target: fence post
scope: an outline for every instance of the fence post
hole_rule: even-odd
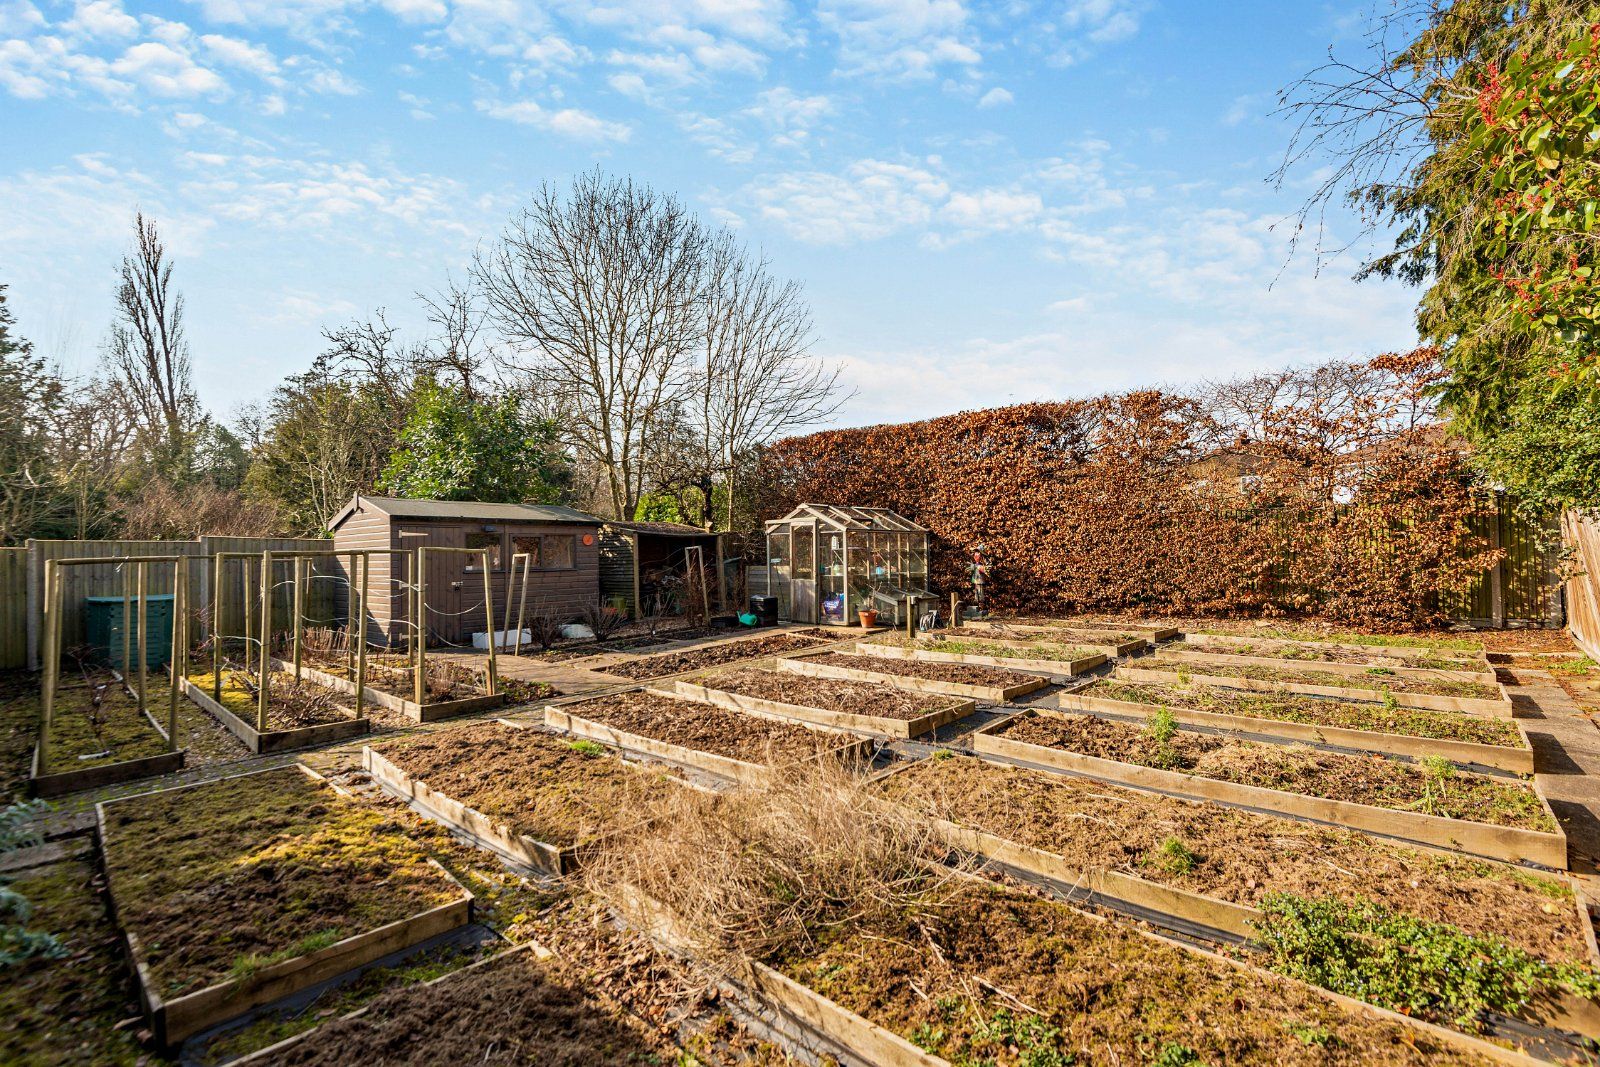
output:
[[[296,682],[300,682],[302,666],[302,635],[304,598],[303,575],[308,561],[297,555],[293,562],[294,583],[293,588],[293,671]]]
[[[496,648],[492,599],[492,586],[489,551],[485,549],[482,553],[482,566],[486,623],[488,630],[488,663],[487,667],[489,695],[495,695],[497,691]]]
[[[222,595],[224,572],[224,559],[219,555],[213,558],[213,576],[211,593],[212,599],[212,682],[213,698],[217,703],[221,704],[221,675],[222,663],[221,642],[223,638],[223,628]]]
[[[416,569],[415,588],[415,600],[418,610],[413,626],[416,649],[414,672],[414,699],[420,709],[424,704],[425,691],[426,603],[426,554],[427,548],[424,544],[415,550]]]
[[[46,560],[44,570],[44,613],[45,631],[41,642],[44,646],[44,677],[37,765],[37,774],[42,775],[48,773],[49,742],[53,718],[56,690],[59,683],[59,655],[60,581],[55,560]]]
[[[168,729],[169,751],[177,751],[177,725],[179,689],[186,681],[185,661],[187,650],[187,606],[188,556],[183,556],[174,562],[173,626],[171,656],[169,666],[170,680],[168,703]]]
[[[141,560],[136,566],[136,611],[138,623],[137,651],[138,655],[138,705],[141,714],[147,714],[148,652],[148,619],[147,564]]]
[[[257,703],[257,730],[262,733],[267,732],[268,706],[270,681],[269,676],[271,660],[270,653],[270,638],[272,626],[272,579],[273,553],[269,550],[262,553],[261,594],[262,606],[261,635]]]
[[[356,696],[355,712],[358,719],[362,716],[364,700],[364,686],[366,671],[366,615],[368,591],[368,573],[370,566],[370,555],[352,555],[352,576],[355,572],[355,563],[359,561],[361,574],[360,581],[360,599],[359,612],[355,617],[356,624],[353,628],[347,624],[347,630],[355,629],[355,634],[350,638],[359,642],[359,647],[356,653],[356,666],[355,670]]]

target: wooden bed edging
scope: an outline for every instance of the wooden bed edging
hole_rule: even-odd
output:
[[[1110,658],[1130,656],[1148,649],[1149,645],[1143,638],[1120,641],[1083,635],[1083,631],[1062,631],[1064,636],[1058,641],[1028,642],[1000,636],[987,636],[981,632],[969,638],[963,638],[958,631],[946,631],[938,633],[918,633],[915,638],[918,643],[931,643],[947,640],[962,640],[967,639],[1005,648],[1024,650],[1036,648],[1041,644],[1055,644],[1090,650]]]
[[[1043,635],[1050,634],[1064,635],[1063,644],[1107,644],[1127,647],[1131,650],[1123,655],[1145,650],[1157,643],[1149,631],[1096,626],[1053,626],[1035,623],[1013,623],[985,620],[967,620],[954,629],[973,629],[981,632],[1018,631]]]
[[[918,648],[906,648],[863,641],[854,645],[855,653],[894,659],[920,659],[933,662],[967,663],[1062,677],[1071,677],[1093,669],[1107,662],[1109,658],[1102,653],[1069,661],[1033,660],[1017,657],[1002,657],[942,652]]]
[[[363,767],[382,788],[405,801],[416,810],[460,833],[477,845],[529,868],[554,876],[566,875],[576,868],[577,845],[556,846],[519,833],[508,826],[430,787],[373,750],[370,746],[364,746],[362,755]]]
[[[279,753],[331,743],[370,733],[370,722],[366,717],[339,722],[260,732],[254,726],[215,700],[201,688],[184,678],[181,683],[183,694],[218,720],[254,753],[259,755]]]
[[[544,725],[617,748],[630,750],[684,765],[749,786],[764,786],[770,781],[774,767],[750,762],[620,730],[574,714],[562,707],[547,705],[544,710]],[[820,758],[834,758],[844,762],[870,758],[872,743],[869,739],[852,738],[840,731],[801,723],[821,732],[836,734],[845,739],[838,747],[818,754]],[[680,699],[675,693],[646,689],[659,695]]]
[[[819,663],[803,657],[776,660],[777,669],[808,676],[868,682],[922,692],[963,697],[984,702],[1003,703],[1051,684],[1044,678],[1028,678],[1018,674],[1018,682],[1005,688],[895,674],[887,664],[882,672]]]
[[[1568,868],[1566,836],[1535,783],[1528,783],[1556,831],[1541,831],[1491,825],[1206,778],[1181,772],[1145,767],[1059,749],[1011,740],[994,732],[1018,716],[1010,716],[979,728],[972,735],[973,751],[1139,788],[1230,804],[1461,851],[1495,859],[1537,864],[1564,871]],[[1025,715],[1052,714],[1042,709],[1021,713]]]
[[[1473,651],[1415,645],[1386,645],[1306,639],[1257,637],[1235,634],[1215,634],[1201,631],[1183,633],[1184,642],[1198,642],[1240,645],[1261,645],[1269,647],[1290,647],[1299,645],[1349,651],[1370,655],[1403,658],[1407,654],[1428,655],[1462,661],[1463,670],[1492,673],[1492,668],[1483,650]]]
[[[1259,692],[1284,692],[1335,698],[1355,702],[1378,703],[1382,701],[1381,688],[1333,686],[1291,681],[1269,681],[1237,676],[1185,672],[1188,682]],[[1503,687],[1496,683],[1502,694],[1501,698],[1463,698],[1390,690],[1396,705],[1418,709],[1475,714],[1508,719],[1514,716],[1512,704]],[[1180,683],[1179,672],[1161,668],[1127,667],[1118,665],[1115,675],[1126,680],[1173,684]]]
[[[751,714],[758,714],[846,731],[877,733],[907,739],[926,733],[973,714],[977,704],[971,700],[960,701],[951,707],[907,720],[881,716],[861,715],[786,703],[703,686],[687,680],[676,680],[671,691],[660,690],[661,695],[673,696]]]
[[[414,722],[428,723],[504,706],[509,699],[505,694],[483,695],[418,705],[414,700],[403,698],[369,685],[364,686],[363,699],[377,706],[404,714]],[[302,665],[302,675],[312,682],[349,695],[356,695],[356,686],[353,681],[319,669]],[[281,660],[273,660],[274,666],[280,671],[292,673],[292,664]]]
[[[185,767],[186,750],[171,751],[70,770],[40,774],[39,751],[36,743],[33,751],[27,783],[31,795],[42,798],[52,798],[76,792],[174,772]]]
[[[1497,678],[1492,670],[1452,669],[1353,663],[1197,650],[1170,647],[1161,651],[1164,656],[1202,664],[1266,666],[1310,669],[1364,680],[1387,677],[1425,681],[1463,681],[1495,686]],[[1185,638],[1186,644],[1209,643],[1198,637]],[[1388,675],[1371,673],[1377,670],[1387,671]]]
[[[1475,764],[1521,774],[1534,774],[1534,755],[1522,724],[1512,720],[1523,745],[1516,747],[1370,731],[1192,709],[1176,704],[1151,704],[1082,695],[1077,693],[1059,693],[1055,704],[1062,709],[1146,718],[1163,707],[1180,723],[1358,750],[1420,758],[1437,754],[1460,764]]]
[[[471,921],[473,894],[431,856],[426,861],[461,892],[457,899],[376,928],[359,933],[312,952],[264,966],[246,978],[226,980],[171,999],[161,997],[136,934],[123,926],[108,863],[104,865],[111,918],[124,936],[143,1007],[159,1046],[168,1048],[259,1006],[268,1004],[395,952],[466,925]],[[155,790],[97,804],[95,829],[103,858],[108,838],[106,808],[110,805],[168,790]],[[233,778],[281,772],[285,768],[279,767],[172,788],[197,789]],[[328,784],[322,776],[298,763],[294,765],[311,779]]]

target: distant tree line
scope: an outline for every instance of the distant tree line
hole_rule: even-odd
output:
[[[189,538],[203,533],[313,534],[356,491],[444,499],[564,502],[614,518],[667,518],[712,528],[749,524],[750,476],[761,448],[775,438],[826,419],[840,402],[836,371],[813,358],[811,317],[799,284],[774,278],[768,263],[726,231],[706,225],[671,196],[593,171],[564,188],[542,187],[468,266],[465,279],[418,298],[428,325],[419,338],[404,338],[383,311],[323,330],[326,345],[304,373],[293,375],[226,425],[204,410],[195,391],[185,301],[155,222],[139,214],[119,275],[115,316],[93,374],[69,378],[33,350],[0,292],[0,541],[13,544],[31,537]]]

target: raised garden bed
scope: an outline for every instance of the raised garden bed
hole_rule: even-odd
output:
[[[698,648],[644,657],[629,662],[597,668],[604,673],[639,680],[646,680],[711,668],[740,660],[778,655],[814,647],[835,639],[788,633],[777,633],[758,638],[734,640]]]
[[[1256,666],[1236,664],[1203,664],[1160,655],[1139,662],[1138,666],[1118,665],[1117,677],[1130,681],[1167,684],[1188,682],[1264,692],[1287,692],[1357,701],[1389,703],[1404,707],[1511,718],[1512,704],[1501,686],[1470,682],[1424,681],[1390,675],[1370,674],[1365,684],[1358,684],[1356,679],[1310,668]]]
[[[1379,841],[1363,834],[961,756],[905,764],[879,780],[884,795],[939,820],[954,845],[990,859],[1181,921],[1246,938],[1254,937],[1261,919],[1260,903],[1273,892],[1313,899],[1365,900],[1433,922],[1450,923],[1472,934],[1496,939],[1553,962],[1595,963],[1594,936],[1587,909],[1569,879]]]
[[[1272,640],[1306,644],[1325,644],[1379,653],[1392,652],[1421,651],[1481,660],[1484,654],[1484,643],[1478,636],[1455,634],[1374,634],[1284,623],[1262,623],[1246,621],[1227,623],[1217,620],[1207,620],[1184,628],[1186,634],[1245,638],[1252,641]]]
[[[383,813],[343,798],[325,782],[299,765],[135,796],[97,806],[97,822],[113,913],[124,931],[143,1002],[157,1040],[167,1046],[247,1011],[469,922],[471,896]]]
[[[1091,1054],[1094,1062],[1171,1065],[1208,1063],[1233,1065],[1530,1062],[1485,1042],[1334,995],[1250,966],[1087,915],[1073,908],[984,883],[971,882],[923,908],[903,909],[884,919],[820,933],[816,949],[770,961],[777,975],[755,974],[765,987],[785,982],[787,998],[812,997],[806,1006],[836,1030],[840,1042],[874,1063],[933,1066],[958,1063],[1063,1064]]]
[[[1450,764],[1420,768],[1381,758],[1331,753],[1301,747],[1263,744],[1184,731],[1158,732],[1095,717],[1040,709],[995,722],[973,733],[973,750],[1130,785],[1231,803],[1507,860],[1532,862],[1564,870],[1567,864],[1565,835],[1534,784],[1456,772]]]
[[[774,767],[824,757],[845,760],[869,759],[871,742],[829,729],[742,712],[649,691],[624,693],[545,709],[544,721],[550,727],[613,746],[689,766],[745,784],[758,785],[767,781]]]
[[[915,737],[974,713],[976,706],[972,700],[867,682],[812,677],[780,671],[737,668],[675,682],[676,693],[690,699],[742,711],[761,712],[839,729],[871,732],[906,738]]]
[[[1145,718],[1164,707],[1180,723],[1260,734],[1292,740],[1414,757],[1440,756],[1455,761],[1525,774],[1534,773],[1533,751],[1521,726],[1513,720],[1333,700],[1292,694],[1258,693],[1215,686],[1142,684],[1103,678],[1057,696],[1060,709]]]
[[[356,1012],[264,1050],[249,1061],[299,1067],[414,1061],[420,1052],[429,1062],[470,1064],[508,1062],[579,1067],[678,1062],[678,1047],[641,1019],[593,995],[580,978],[553,960],[540,959],[531,943],[426,983],[386,993]]]
[[[1285,668],[1309,666],[1319,671],[1359,678],[1392,676],[1422,681],[1473,682],[1492,686],[1497,679],[1486,662],[1475,665],[1469,661],[1442,659],[1425,655],[1410,659],[1392,655],[1383,655],[1335,646],[1313,646],[1288,642],[1265,644],[1236,639],[1232,642],[1189,634],[1182,646],[1170,646],[1162,651],[1163,657],[1215,663],[1227,663]]]
[[[458,664],[434,659],[425,660],[425,702],[420,705],[415,701],[414,667],[405,656],[382,654],[369,657],[363,700],[402,715],[414,722],[427,723],[504,706],[508,700],[508,693],[487,694],[479,674]],[[342,658],[323,659],[316,668],[302,664],[303,677],[311,682],[350,696],[357,692],[349,666]],[[279,670],[290,670],[290,664],[274,661]]]
[[[1017,627],[1025,626],[1055,629],[1113,631],[1142,635],[1152,644],[1168,640],[1179,636],[1181,628],[1164,620],[1154,620],[1132,617],[1094,615],[1055,618],[1047,617],[996,617],[987,621],[1001,625]]]
[[[165,729],[148,711],[141,712],[136,697],[128,691],[117,674],[109,670],[96,670],[57,690],[48,749],[42,762],[38,744],[34,746],[27,785],[32,795],[47,798],[176,771],[185,765],[185,751],[171,749]],[[156,694],[167,692],[164,686],[150,690],[149,701],[153,704]]]
[[[1130,656],[1144,651],[1151,646],[1145,635],[1126,631],[1102,630],[1022,625],[1017,626],[989,621],[972,621],[955,629],[918,634],[921,641],[975,639],[1023,648],[1039,644],[1068,645],[1102,653],[1110,657]]]
[[[1048,679],[1025,676],[998,668],[977,665],[853,655],[846,653],[827,652],[813,656],[779,659],[774,662],[779,670],[816,677],[833,678],[885,684],[931,693],[938,693],[990,702],[1006,702],[1049,685]]]
[[[966,663],[1066,677],[1074,676],[1099,667],[1109,659],[1105,654],[1067,647],[1041,647],[1037,649],[1020,650],[981,640],[948,640],[926,643],[911,641],[901,634],[885,634],[871,640],[858,642],[854,647],[855,653],[888,658],[915,659],[933,662]]]
[[[219,702],[212,696],[214,677],[210,672],[190,674],[182,683],[182,693],[192,702],[207,711],[256,754],[283,752],[335,742],[370,733],[370,720],[364,716],[359,718],[341,702],[342,695],[305,677],[297,682],[290,675],[276,671],[270,682],[267,731],[257,729],[257,700],[253,679],[246,672],[225,670]]]
[[[674,787],[666,777],[629,765],[593,742],[573,741],[511,722],[495,721],[436,731],[364,749],[364,766],[378,783],[422,812],[478,843],[520,864],[555,875],[575,870],[582,847],[635,819],[633,814],[654,795]]]

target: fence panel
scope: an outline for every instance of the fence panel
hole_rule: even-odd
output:
[[[27,550],[21,547],[13,548],[0,548],[0,669],[16,669],[28,666],[27,627]]]
[[[1573,555],[1570,572],[1565,586],[1568,627],[1573,637],[1589,656],[1600,660],[1600,522],[1573,512],[1563,513],[1561,525],[1564,540]]]

